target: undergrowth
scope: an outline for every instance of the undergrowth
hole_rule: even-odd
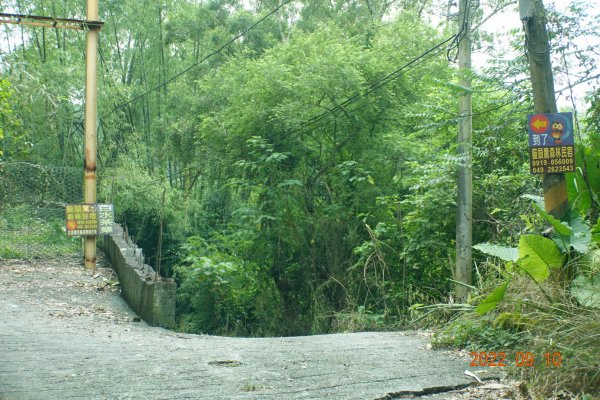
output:
[[[527,382],[533,399],[561,398],[566,399],[600,399],[600,310],[579,305],[560,285],[547,283],[543,289],[548,293],[553,293],[554,302],[548,302],[544,297],[539,295],[539,288],[524,277],[513,282],[513,287],[504,303],[485,315],[480,315],[472,311],[458,313],[433,336],[434,347],[452,347],[464,349],[473,352],[506,352],[507,373],[509,377]],[[532,365],[519,365],[519,351],[521,357],[527,353],[531,353]]]
[[[81,247],[81,242],[79,238],[68,237],[65,232],[64,220],[61,216],[61,210],[41,210],[27,206],[19,206],[0,211],[0,258],[12,259],[60,256],[77,252]]]

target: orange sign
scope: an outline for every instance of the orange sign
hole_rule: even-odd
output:
[[[545,133],[548,129],[549,125],[549,121],[547,117],[543,114],[537,114],[533,116],[532,116],[529,123],[530,124],[530,128],[534,133],[539,134]]]
[[[77,221],[73,219],[69,219],[71,220],[67,220],[66,225],[67,231],[73,231],[77,229]]]

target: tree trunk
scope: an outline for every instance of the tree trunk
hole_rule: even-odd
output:
[[[519,0],[521,18],[524,22],[526,37],[526,46],[529,60],[535,109],[535,113],[556,113],[557,109],[550,55],[550,46],[546,27],[545,10],[541,0]],[[568,208],[568,200],[565,174],[547,174],[543,176],[544,198],[546,211],[557,218],[561,218],[566,212]]]

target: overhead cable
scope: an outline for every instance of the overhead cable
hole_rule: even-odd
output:
[[[415,64],[427,57],[437,54],[445,49],[444,45],[453,40],[456,35],[453,35],[437,44],[390,73],[377,80],[368,86],[364,92],[355,94],[333,108],[310,119],[294,129],[286,132],[289,135],[298,135],[307,128],[329,116],[343,109],[352,103],[360,99],[368,96],[376,90],[386,85],[414,68]],[[170,178],[177,178],[189,172],[196,170],[193,166],[170,175]]]
[[[345,100],[331,109],[312,118],[302,124],[290,132],[292,134],[298,133],[327,117],[340,111],[352,103],[360,99],[368,96],[376,90],[386,85],[412,69],[416,63],[429,56],[432,56],[444,49],[444,45],[455,39],[456,35],[453,35],[427,50],[425,52],[388,74],[369,85],[364,92],[355,94]]]
[[[214,51],[203,58],[195,62],[186,68],[154,87],[117,106],[105,115],[105,117],[130,104],[165,86],[204,62],[216,55],[221,53],[222,50],[229,46],[237,40],[247,34],[251,30],[263,22],[282,8],[294,0],[286,0],[272,10],[256,22],[234,37]]]

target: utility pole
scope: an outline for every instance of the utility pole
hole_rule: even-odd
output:
[[[97,153],[97,65],[98,43],[99,28],[91,27],[87,32],[86,43],[86,78],[85,101],[85,149],[84,172],[84,203],[89,204],[95,204],[97,184],[96,175]],[[84,264],[86,269],[96,269],[96,236],[84,236]],[[91,21],[98,21],[98,0],[87,0],[87,19]]]
[[[465,88],[459,99],[458,138],[458,155],[459,159],[458,174],[457,216],[456,231],[456,261],[454,278],[456,282],[455,287],[456,301],[461,302],[466,301],[469,289],[467,285],[471,285],[472,279],[471,265],[472,261],[472,108],[471,81],[471,17],[470,13],[471,7],[470,0],[460,0],[459,9],[458,57],[459,63],[459,85]]]
[[[519,0],[520,17],[523,22],[525,33],[526,46],[528,54],[534,101],[534,108],[536,113],[556,113],[557,109],[550,55],[550,47],[546,25],[545,9],[541,0]],[[564,173],[544,174],[543,179],[545,210],[555,217],[560,219],[566,212],[568,208],[567,186]]]
[[[60,29],[87,30],[86,49],[86,79],[85,102],[85,148],[84,171],[84,204],[96,204],[96,175],[97,141],[96,125],[97,113],[97,60],[99,31],[104,24],[98,20],[98,0],[87,0],[87,20],[70,19],[7,13],[0,13],[0,24],[9,24]],[[85,236],[84,241],[84,264],[86,269],[96,269],[96,236]]]

